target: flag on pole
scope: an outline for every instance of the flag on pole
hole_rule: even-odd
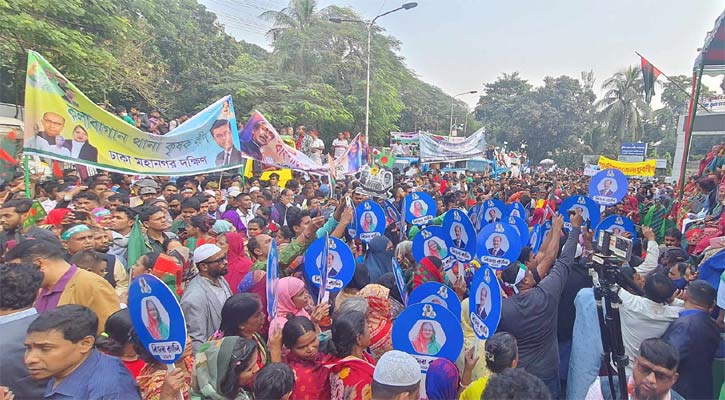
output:
[[[654,89],[654,85],[657,79],[662,72],[658,69],[642,56],[640,54],[641,62],[641,67],[643,75],[643,84],[646,102],[650,103],[652,96],[655,94]]]

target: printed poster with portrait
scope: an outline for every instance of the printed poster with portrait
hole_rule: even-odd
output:
[[[437,208],[435,200],[427,193],[423,192],[413,192],[405,197],[405,219],[408,223],[420,226],[429,224],[436,215],[437,213]]]
[[[335,292],[340,290],[348,284],[354,275],[355,268],[354,257],[352,252],[348,246],[340,239],[333,237],[328,237],[327,250],[327,256],[325,261],[324,255],[325,251],[325,237],[315,240],[309,247],[305,253],[304,271],[309,280],[318,287],[320,287],[321,279],[320,270],[325,265],[327,269],[327,285],[326,290],[330,292]]]
[[[522,247],[528,245],[530,236],[528,224],[521,218],[513,216],[514,215],[510,215],[506,218],[506,222],[515,229],[519,236]]]
[[[536,254],[538,250],[541,245],[543,237],[542,236],[542,225],[538,224],[533,226],[530,232],[530,236],[528,246],[531,247],[533,253]]]
[[[460,209],[453,209],[446,212],[442,225],[444,232],[444,237],[449,251],[459,262],[467,263],[471,261],[475,255],[476,247],[476,233],[474,228],[467,216],[466,212]]]
[[[595,201],[598,205],[609,206],[616,204],[622,200],[627,193],[628,189],[628,182],[627,178],[621,171],[614,169],[607,169],[599,172],[592,177],[589,187],[589,197]]]
[[[468,209],[467,214],[476,232],[480,231],[481,227],[479,215],[480,215],[480,211],[482,207],[482,204],[475,204],[475,205]]]
[[[600,206],[593,200],[584,196],[572,196],[565,199],[561,204],[558,212],[563,216],[564,222],[564,226],[569,229],[571,228],[569,211],[574,211],[578,210],[581,211],[585,224],[588,224],[590,228],[594,228],[600,223]]]
[[[408,298],[408,304],[425,303],[431,303],[441,305],[450,311],[455,315],[460,315],[461,311],[461,303],[457,295],[452,288],[438,282],[427,282],[414,289]]]
[[[502,298],[501,289],[499,285],[494,271],[490,268],[486,266],[482,266],[475,274],[470,289],[470,299],[469,316],[473,330],[477,337],[481,339],[487,339],[495,333],[501,318],[501,308]]]
[[[460,314],[455,315],[443,306],[431,303],[419,303],[408,306],[393,323],[392,334],[392,343],[394,349],[413,355],[421,366],[421,370],[425,372],[431,362],[438,358],[445,358],[455,362],[463,347],[463,332],[460,322]]]
[[[128,295],[128,306],[132,323],[141,343],[152,356],[158,361],[165,364],[173,364],[181,358],[184,352],[187,336],[186,322],[180,306],[174,294],[166,284],[154,275],[144,274],[135,279],[130,285]]]
[[[345,199],[346,203],[346,207],[352,208],[353,215],[351,221],[346,228],[347,234],[352,238],[357,238],[358,225],[357,210],[354,206],[350,198],[346,197]]]
[[[508,205],[507,208],[509,216],[512,216],[520,218],[525,220],[528,216],[525,208],[522,203],[521,203],[517,201]]]
[[[501,222],[508,214],[508,208],[503,201],[492,199],[484,202],[480,212],[481,225],[484,226],[491,223]]]
[[[596,228],[595,238],[599,237],[601,231],[609,231],[618,236],[623,236],[624,232],[628,232],[632,235],[631,239],[635,241],[638,237],[636,231],[634,222],[629,218],[617,215],[612,215],[601,221],[601,223]]]
[[[270,244],[269,251],[266,263],[267,270],[266,279],[267,312],[270,320],[274,319],[276,315],[277,305],[277,287],[280,275],[279,266],[278,248],[276,243],[276,239],[272,239]]]
[[[450,252],[446,240],[447,233],[442,226],[427,226],[421,230],[413,239],[413,256],[416,262],[420,262],[424,257],[435,257],[441,260],[445,271],[449,269],[453,266],[455,258]]]
[[[403,306],[407,306],[409,297],[408,290],[403,272],[401,267],[397,260],[393,257],[392,261],[393,267],[393,271],[397,287],[401,296]]]
[[[539,228],[539,240],[535,247],[532,247],[532,253],[537,254],[546,239],[551,232],[553,226],[551,220],[546,220],[543,224],[537,225]]]
[[[371,200],[366,200],[359,204],[356,210],[356,215],[358,220],[356,233],[362,242],[367,243],[371,240],[384,234],[386,226],[385,214],[383,208],[378,204]]]
[[[385,213],[386,219],[386,223],[389,225],[395,224],[398,229],[402,229],[401,216],[400,212],[390,200],[386,199],[383,203],[383,209]]]
[[[517,259],[521,250],[521,242],[517,232],[513,227],[505,223],[498,222],[486,225],[477,236],[477,256],[481,263],[496,269],[506,266]]]

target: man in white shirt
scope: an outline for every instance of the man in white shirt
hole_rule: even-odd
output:
[[[322,152],[324,151],[325,145],[323,141],[319,137],[319,132],[312,130],[314,131],[309,132],[313,139],[311,145],[310,152],[309,156],[312,161],[319,165],[322,165]]]
[[[239,216],[245,227],[246,227],[251,219],[255,218],[255,213],[252,209],[252,203],[251,196],[247,193],[242,193],[237,196],[237,212]]]
[[[342,157],[348,146],[348,141],[344,138],[344,134],[340,131],[337,138],[332,142],[333,152],[335,159]]]
[[[639,353],[639,347],[643,340],[654,337],[659,338],[664,334],[671,322],[678,318],[680,312],[684,310],[682,301],[678,300],[670,301],[676,289],[674,284],[665,273],[653,273],[646,278],[644,288],[645,293],[644,297],[634,295],[625,290],[620,290],[619,295],[622,301],[620,309],[622,338],[625,349],[625,353],[629,358],[630,362],[626,367],[628,376],[632,374],[632,361]]]

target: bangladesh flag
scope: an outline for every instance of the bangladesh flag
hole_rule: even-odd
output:
[[[375,161],[378,165],[387,169],[391,169],[394,164],[396,159],[394,153],[390,150],[383,150],[373,149],[372,154]]]
[[[655,94],[654,89],[654,84],[661,72],[647,60],[642,56],[640,56],[641,60],[641,67],[643,75],[643,83],[646,103],[650,103],[652,96]]]

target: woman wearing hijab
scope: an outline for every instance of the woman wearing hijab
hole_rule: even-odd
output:
[[[427,282],[435,282],[444,283],[444,278],[441,260],[435,257],[428,256],[423,258],[416,268],[413,274],[412,286],[412,290]]]
[[[459,371],[455,364],[449,360],[444,358],[439,358],[430,363],[426,376],[425,389],[428,400],[442,400],[457,399],[460,382],[460,376]]]
[[[224,277],[234,294],[239,293],[238,287],[243,278],[250,270],[253,261],[246,256],[245,247],[245,240],[243,234],[236,232],[227,232],[217,236],[217,243],[222,249],[227,250],[228,272]]]
[[[441,350],[441,345],[437,342],[436,337],[435,329],[432,323],[428,321],[424,321],[420,326],[418,333],[413,341],[413,346],[416,352],[426,355],[435,355]]]
[[[395,320],[398,316],[405,308],[401,295],[400,291],[397,285],[394,273],[386,273],[380,277],[376,283],[381,285],[388,289],[390,295],[389,299],[391,307],[391,320]]]
[[[205,343],[199,348],[194,360],[191,395],[191,399],[236,400],[253,400],[253,394],[244,387],[249,387],[259,369],[256,362],[258,350],[254,340],[233,336],[228,336],[220,340],[216,340]]]
[[[371,283],[367,266],[364,264],[356,264],[355,272],[352,279],[348,285],[340,291],[338,293],[335,299],[335,309],[338,309],[343,301],[348,298],[357,295],[359,291],[367,285]]]
[[[362,289],[357,295],[362,297],[367,301],[369,309],[368,313],[366,317],[366,321],[370,334],[370,344],[369,348],[376,360],[378,359],[386,352],[393,349],[391,336],[392,332],[391,305],[389,297],[390,293],[390,289],[378,284],[369,284]]]
[[[392,266],[393,248],[392,243],[386,236],[378,236],[370,241],[368,244],[368,250],[364,262],[367,266],[369,271],[370,281],[376,281],[379,277],[388,272],[392,272]]]
[[[329,309],[329,303],[322,303],[316,306],[311,316],[305,309],[312,303],[312,298],[307,290],[303,281],[294,277],[286,277],[279,280],[277,288],[277,306],[276,315],[274,319],[270,321],[269,332],[271,338],[277,329],[283,329],[288,319],[295,316],[302,316],[308,318],[317,326],[320,320],[325,317]]]

